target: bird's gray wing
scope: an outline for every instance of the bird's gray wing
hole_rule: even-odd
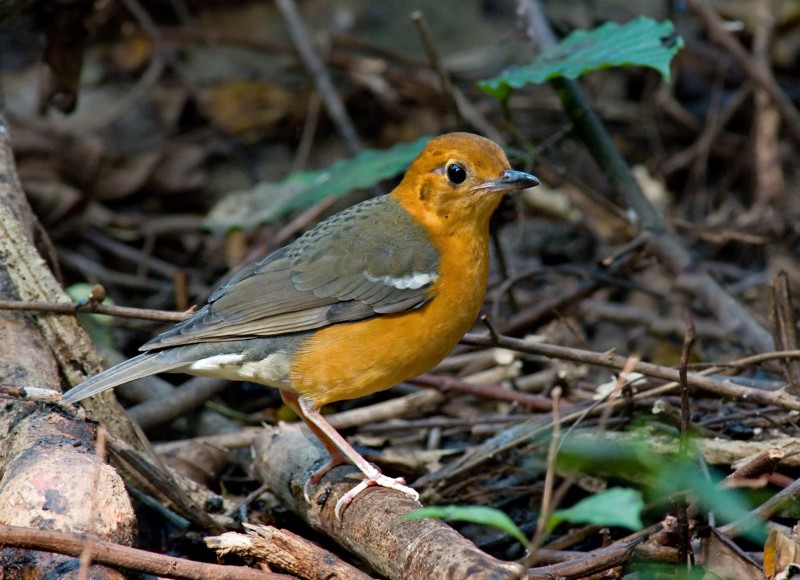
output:
[[[388,195],[362,202],[324,221],[289,245],[242,269],[214,292],[205,306],[184,321],[144,345],[141,350],[152,350],[169,346],[211,340],[225,340],[259,336],[271,336],[310,330],[338,323],[360,320],[383,314],[397,313],[419,307],[433,296],[433,284],[438,277],[438,252],[421,226]]]

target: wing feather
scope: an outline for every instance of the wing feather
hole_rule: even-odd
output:
[[[425,232],[389,195],[358,204],[321,223],[291,244],[240,270],[214,292],[206,305],[193,315],[143,346],[141,350],[154,350],[169,346],[207,341],[286,334],[418,308],[433,296],[433,284],[438,276],[438,253]]]

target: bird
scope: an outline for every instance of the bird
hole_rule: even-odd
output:
[[[418,493],[401,478],[388,477],[364,458],[325,419],[319,410],[326,404],[376,393],[433,368],[450,353],[475,321],[484,302],[489,270],[489,219],[506,192],[538,186],[539,180],[529,173],[512,170],[503,149],[489,139],[469,133],[447,133],[431,139],[410,166],[397,187],[389,193],[363,201],[327,218],[287,245],[246,266],[222,283],[196,312],[140,347],[142,353],[86,380],[63,395],[62,403],[74,403],[119,385],[157,373],[174,372],[259,383],[279,389],[284,402],[305,422],[327,450],[330,460],[309,477],[304,487],[304,497],[332,468],[349,461],[361,471],[364,479],[336,502],[335,517],[361,492],[372,485],[398,490],[418,501]]]

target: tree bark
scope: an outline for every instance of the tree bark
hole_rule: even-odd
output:
[[[351,504],[343,509],[341,520],[335,519],[334,510],[337,500],[359,481],[354,467],[336,468],[319,483],[309,506],[303,496],[303,487],[309,475],[307,468],[312,465],[318,466],[328,460],[325,452],[311,441],[311,436],[304,433],[296,426],[283,424],[278,428],[268,428],[253,442],[255,470],[282,503],[301,517],[313,528],[327,535],[369,564],[378,573],[392,579],[470,578],[475,580],[520,578],[526,569],[517,563],[500,561],[484,553],[442,521],[427,519],[400,522],[400,516],[420,507],[411,498],[399,492],[382,488],[371,488],[358,495]],[[355,479],[342,480],[343,474],[356,475]]]
[[[122,481],[113,469],[95,454],[95,426],[72,417],[50,405],[2,400],[0,404],[0,432],[3,443],[0,447],[0,523],[59,531],[85,531],[119,543],[132,544],[135,532],[134,514]],[[63,376],[74,381],[88,370],[99,366],[88,338],[73,315],[31,315],[14,312],[0,312],[0,383],[17,387],[36,387],[60,390]],[[5,121],[0,117],[0,298],[59,301],[68,300],[46,263],[34,246],[37,223],[26,200],[17,176]],[[59,576],[58,569],[68,557],[54,554],[5,548],[0,553],[4,567],[26,574]],[[122,577],[110,569],[92,566],[93,577]]]

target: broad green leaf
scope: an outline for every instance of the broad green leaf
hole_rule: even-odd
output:
[[[561,522],[583,523],[601,526],[610,526],[623,527],[633,530],[641,530],[643,526],[640,517],[644,504],[641,492],[630,488],[611,488],[603,492],[595,494],[577,503],[571,508],[554,512],[548,520],[548,531],[552,531]]]
[[[763,521],[747,519],[753,503],[748,496],[754,492],[721,487],[722,474],[712,472],[710,477],[700,469],[695,449],[691,449],[689,456],[679,456],[677,439],[658,435],[643,429],[639,439],[627,433],[612,437],[598,438],[594,432],[580,433],[565,439],[559,452],[558,463],[562,469],[581,472],[601,477],[613,477],[618,481],[627,481],[642,488],[650,502],[685,494],[704,511],[714,512],[718,522],[746,521],[740,534],[755,543],[763,543],[766,533]],[[765,498],[761,498],[756,504],[764,503]]]
[[[352,158],[340,160],[323,170],[298,172],[277,183],[260,183],[250,190],[232,193],[216,204],[210,212],[206,220],[206,227],[218,233],[236,229],[251,230],[264,223],[278,219],[288,211],[306,208],[329,196],[341,196],[351,191],[371,186],[382,180],[390,178],[404,171],[421,151],[430,138],[425,137],[411,143],[398,145],[385,150],[365,150]]]
[[[462,521],[495,527],[511,535],[527,548],[530,546],[527,538],[511,519],[502,511],[492,508],[481,506],[453,506],[434,506],[417,509],[402,516],[399,520],[404,521],[427,518],[440,519],[450,521]]]
[[[579,431],[562,440],[558,457],[558,464],[563,469],[595,475],[602,478],[612,477],[616,480],[637,486],[642,485],[652,485],[654,478],[658,478],[665,469],[671,468],[672,464],[669,460],[672,456],[664,457],[654,453],[653,441],[666,447],[671,440],[665,437],[657,437],[651,434],[649,440],[628,433],[623,437],[600,437],[592,430]]]
[[[585,73],[612,67],[629,66],[644,66],[657,69],[667,82],[670,78],[669,66],[673,57],[684,45],[682,37],[678,36],[671,21],[658,22],[646,17],[640,17],[622,25],[610,22],[589,31],[579,30],[572,33],[554,47],[540,54],[526,65],[510,68],[497,77],[478,82],[478,86],[487,93],[502,100],[508,97],[511,90],[521,88],[531,83],[539,84],[558,77],[573,79]]]

